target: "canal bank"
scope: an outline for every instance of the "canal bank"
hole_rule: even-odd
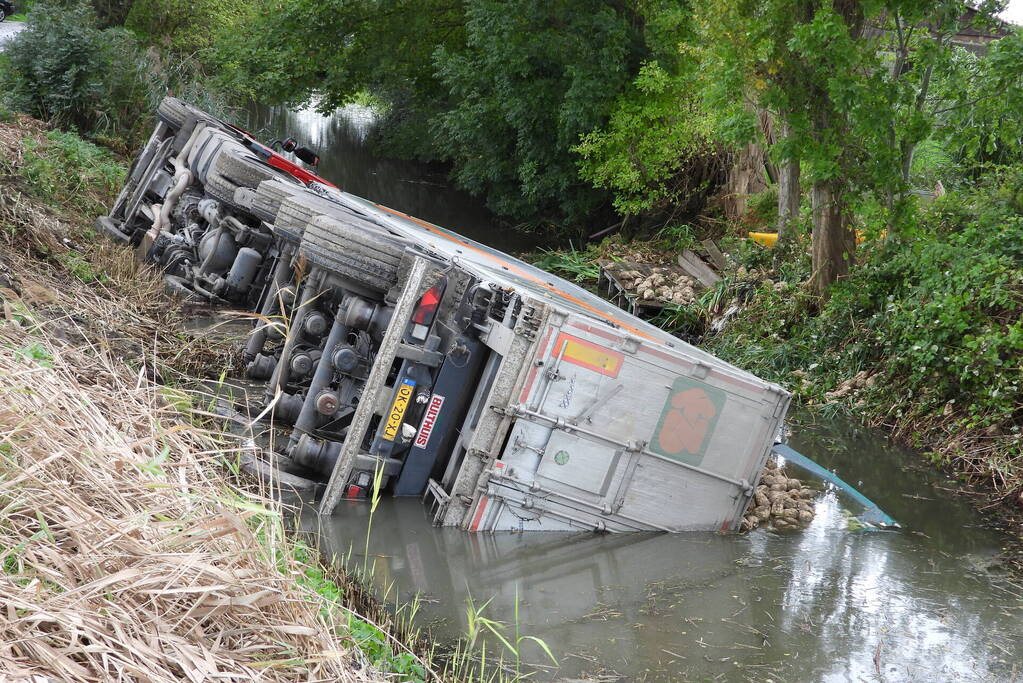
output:
[[[0,538],[0,597],[9,609],[0,628],[0,671],[6,677],[57,680],[302,680],[379,681],[394,673],[425,675],[427,665],[375,624],[352,609],[355,595],[324,580],[312,553],[286,533],[283,507],[267,491],[238,476],[237,464],[246,446],[220,432],[205,397],[188,390],[197,379],[231,372],[232,347],[214,335],[185,333],[185,319],[198,314],[165,295],[159,274],[138,264],[132,253],[97,238],[91,223],[125,170],[110,154],[71,134],[52,132],[25,116],[0,123],[0,494],[4,512]]]

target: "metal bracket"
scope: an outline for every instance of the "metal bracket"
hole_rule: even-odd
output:
[[[438,351],[432,351],[425,348],[404,343],[400,343],[395,352],[396,357],[412,361],[430,367],[438,367],[444,362],[444,354]]]
[[[389,325],[380,344],[376,359],[362,391],[365,396],[376,396],[384,385],[408,322],[411,318],[420,295],[420,287],[426,276],[429,265],[426,259],[415,256],[409,274],[397,302]],[[350,424],[348,432],[320,504],[319,515],[331,515],[341,500],[375,407],[372,400],[360,401]]]

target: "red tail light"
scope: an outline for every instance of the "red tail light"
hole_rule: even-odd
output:
[[[443,284],[437,284],[425,293],[421,299],[414,313],[412,320],[415,324],[429,326],[432,322],[436,314],[441,298],[443,291]]]

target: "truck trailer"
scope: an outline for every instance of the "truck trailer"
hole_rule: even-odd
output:
[[[273,465],[324,484],[317,500],[321,514],[332,514],[343,499],[364,498],[376,488],[393,495],[423,497],[437,524],[475,531],[589,530],[605,532],[737,529],[789,407],[788,393],[653,326],[580,287],[507,254],[417,218],[344,191],[285,155],[313,164],[317,155],[291,140],[265,145],[243,130],[176,99],[167,97],[159,106],[157,124],[111,210],[96,225],[162,270],[169,289],[181,296],[252,312],[253,326],[244,350],[247,377],[265,385],[259,408],[264,420],[288,435],[275,446]]]

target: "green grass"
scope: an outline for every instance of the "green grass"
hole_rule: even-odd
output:
[[[83,255],[75,251],[70,251],[66,253],[58,255],[57,259],[68,271],[73,276],[85,283],[90,284],[96,282],[106,282],[109,278],[104,274],[97,270],[96,266],[92,263]]]
[[[23,162],[16,172],[26,182],[33,196],[58,209],[70,208],[85,215],[94,216],[103,213],[110,196],[116,193],[122,183],[126,170],[125,166],[116,159],[110,151],[87,141],[72,132],[50,131],[42,143],[31,137],[25,139],[25,153]]]
[[[597,279],[599,275],[599,267],[596,262],[596,252],[590,248],[581,251],[570,245],[567,249],[557,250],[545,250],[533,260],[533,265],[577,283],[581,283]]]

